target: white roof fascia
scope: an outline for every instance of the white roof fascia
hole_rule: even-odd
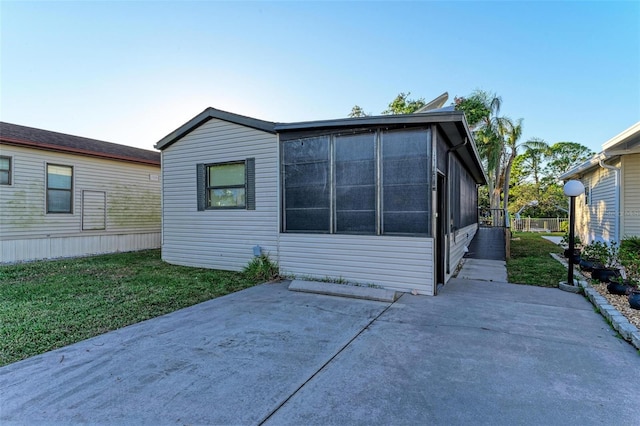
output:
[[[624,149],[623,144],[640,135],[640,122],[638,122],[606,142],[602,146],[603,150],[602,151],[583,163],[567,172],[559,177],[560,180],[567,180],[582,174],[586,171],[599,165],[600,161],[623,155],[640,153],[640,147],[636,147],[629,149]]]
[[[626,142],[633,137],[640,134],[640,121],[630,127],[603,144],[602,147],[603,151],[606,151],[614,149]]]
[[[605,160],[610,157],[603,152],[600,152],[588,160],[558,177],[559,180],[568,180],[581,174],[590,169],[600,165],[599,164],[600,160]]]

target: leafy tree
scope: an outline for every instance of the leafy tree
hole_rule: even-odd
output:
[[[516,156],[512,167],[510,179],[510,185],[512,188],[526,182],[530,176],[530,170],[529,166],[526,162],[526,158],[521,154]]]
[[[529,206],[522,210],[522,215],[534,217],[567,217],[566,210],[568,206],[567,202],[567,197],[564,195],[562,186],[556,183],[546,186],[537,185],[531,182],[527,182],[511,188],[513,201],[509,205],[509,211],[512,216],[524,206],[534,200],[538,201],[537,206]]]
[[[464,111],[468,123],[471,128],[474,128],[487,117],[491,115],[491,110],[486,103],[486,101],[482,97],[474,96],[473,95],[467,98],[463,97],[454,97],[454,103],[455,109]]]
[[[393,101],[389,103],[388,108],[381,113],[384,115],[411,114],[423,107],[426,103],[424,98],[414,99],[409,99],[410,92],[405,93],[400,93]]]
[[[369,115],[364,112],[364,110],[358,105],[354,105],[354,106],[348,116],[352,118],[357,117],[365,117]]]
[[[401,92],[388,104],[388,108],[380,114],[389,115],[410,114],[415,112],[426,105],[424,98],[414,99],[409,99],[410,92],[405,93]],[[358,105],[354,105],[348,116],[352,118],[355,117],[365,117],[371,115],[364,112],[363,108]]]
[[[558,142],[549,147],[549,160],[545,172],[547,176],[557,179],[561,175],[591,158],[595,153],[588,148],[578,143],[572,142]]]

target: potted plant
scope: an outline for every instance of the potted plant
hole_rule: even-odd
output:
[[[595,241],[584,247],[583,252],[583,256],[593,262],[589,265],[584,265],[591,268],[591,274],[592,278],[603,282],[611,282],[611,280],[620,276],[618,253],[619,252],[617,243],[614,241],[608,244],[604,242]]]
[[[581,259],[581,250],[580,248],[582,245],[580,238],[576,235],[574,235],[574,249],[572,257],[569,252],[569,248],[565,248],[564,253],[564,257],[566,258],[574,264],[580,263]],[[565,233],[560,243],[565,247],[569,245],[569,237],[568,233]]]
[[[640,309],[640,238],[635,237],[623,240],[621,243],[619,253],[620,262],[624,269],[626,277],[625,283],[627,287],[628,298],[630,307],[634,309]]]
[[[636,286],[636,287],[632,288],[629,293],[628,299],[630,307],[637,310],[640,310],[640,288]]]

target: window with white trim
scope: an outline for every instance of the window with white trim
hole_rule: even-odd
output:
[[[0,185],[12,185],[12,157],[6,156],[0,156]]]
[[[47,213],[73,213],[73,167],[53,164],[47,164],[47,188],[46,201]]]

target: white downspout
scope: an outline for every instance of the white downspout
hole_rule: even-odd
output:
[[[600,167],[614,171],[615,181],[615,202],[614,200],[616,215],[614,225],[615,232],[614,233],[614,239],[616,243],[620,243],[620,206],[620,195],[621,175],[620,177],[621,168],[605,164],[604,161],[608,158],[605,153],[599,160]]]

